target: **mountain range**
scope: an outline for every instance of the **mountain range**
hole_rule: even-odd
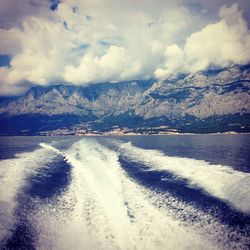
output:
[[[232,131],[237,132],[250,132],[250,65],[242,66],[235,65],[231,67],[222,69],[213,69],[192,74],[181,74],[165,80],[138,80],[114,83],[102,83],[85,86],[76,86],[68,84],[55,84],[47,87],[41,86],[34,86],[21,96],[0,98],[0,135],[31,135],[105,133],[115,131],[123,133],[142,133],[151,134],[175,132],[184,133],[203,133],[226,132]]]

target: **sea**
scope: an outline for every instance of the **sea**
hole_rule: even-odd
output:
[[[206,135],[113,136],[101,137],[80,136],[40,137],[0,137],[0,249],[54,249],[58,250],[111,249],[146,249],[150,250],[159,249],[179,250],[186,249],[192,250],[219,249],[250,249],[250,134],[212,134]]]

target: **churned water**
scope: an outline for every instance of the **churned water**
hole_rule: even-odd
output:
[[[0,249],[171,249],[249,249],[250,225],[250,173],[249,163],[250,135],[180,135],[176,136],[92,137],[1,137],[0,154]]]

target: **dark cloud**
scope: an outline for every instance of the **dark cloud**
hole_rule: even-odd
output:
[[[43,16],[47,17],[49,10],[50,4],[48,0],[3,0],[1,1],[0,2],[0,28],[5,29],[21,25],[22,21],[25,17],[30,15]]]
[[[235,3],[237,3],[239,7],[239,9],[243,12],[243,16],[244,18],[248,23],[249,26],[250,24],[250,1],[248,0],[184,0],[184,4],[185,4],[195,11],[203,13],[203,14],[208,16],[211,20],[216,19],[219,9],[224,5],[228,7]]]

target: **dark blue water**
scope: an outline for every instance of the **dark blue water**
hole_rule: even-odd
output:
[[[155,136],[143,136],[123,137],[119,137],[125,141],[132,141],[133,145],[147,149],[157,149],[162,151],[170,156],[175,156],[192,158],[200,160],[205,160],[212,164],[219,164],[232,166],[235,169],[246,172],[250,173],[250,135],[242,134],[243,135],[237,134],[226,135],[220,134],[213,134],[211,135],[185,135]]]
[[[162,209],[166,210],[173,219],[193,230],[198,230],[212,244],[207,246],[203,249],[210,249],[214,246],[219,249],[249,249],[250,207],[248,189],[250,185],[249,173],[250,169],[250,135],[186,135],[176,136],[130,136],[85,138],[77,137],[0,137],[0,180],[2,184],[0,192],[0,246],[4,249],[61,249],[60,242],[70,236],[58,237],[58,230],[51,225],[48,230],[42,223],[48,218],[46,225],[52,220],[60,220],[62,231],[71,225],[67,220],[82,203],[81,199],[87,200],[82,210],[78,211],[75,216],[79,216],[79,211],[83,211],[85,207],[92,207],[85,215],[84,211],[80,217],[90,217],[92,222],[85,224],[80,221],[76,227],[87,228],[93,233],[86,236],[71,235],[64,245],[65,250],[75,245],[77,249],[85,249],[82,241],[93,247],[95,240],[100,238],[99,249],[105,249],[110,244],[110,249],[115,249],[118,244],[122,250],[126,244],[117,238],[115,230],[112,236],[114,240],[110,243],[105,242],[110,236],[102,236],[99,231],[95,232],[93,228],[102,226],[95,211],[97,205],[101,215],[108,218],[111,224],[105,232],[112,232],[112,219],[105,209],[111,204],[106,204],[100,197],[105,196],[106,188],[110,198],[118,196],[114,186],[125,185],[124,194],[117,193],[123,201],[129,218],[124,218],[120,215],[125,220],[136,220],[136,213],[138,206],[145,207],[139,200],[144,199],[141,195],[133,197],[126,189],[134,188],[132,184],[124,184],[124,179],[142,188],[152,198],[146,198],[148,203],[152,205],[152,210],[142,210],[148,216],[154,217],[153,210],[156,214]],[[150,240],[150,227],[147,234],[139,236],[135,233],[130,236],[141,238],[146,237],[151,245],[157,249],[165,249]],[[126,175],[121,177],[114,171],[111,165],[118,166]],[[189,171],[202,170],[199,175],[189,175]],[[158,242],[164,242],[164,237],[157,231]],[[136,244],[139,249],[146,249],[139,239]],[[216,181],[217,174],[222,176],[220,180],[222,185]],[[114,202],[113,207],[118,211],[120,205]],[[43,219],[45,211],[52,209],[50,213]],[[133,222],[139,229],[142,225],[138,222]],[[185,244],[192,247],[192,239]],[[225,238],[220,231],[222,227],[225,232]],[[157,219],[150,221],[155,226]],[[152,154],[152,161],[146,158]],[[52,238],[50,230],[56,233]],[[132,202],[140,202],[135,207]],[[68,214],[61,220],[62,214]],[[76,191],[81,189],[82,195]],[[175,240],[178,246],[178,236]],[[127,200],[131,200],[131,205]]]

